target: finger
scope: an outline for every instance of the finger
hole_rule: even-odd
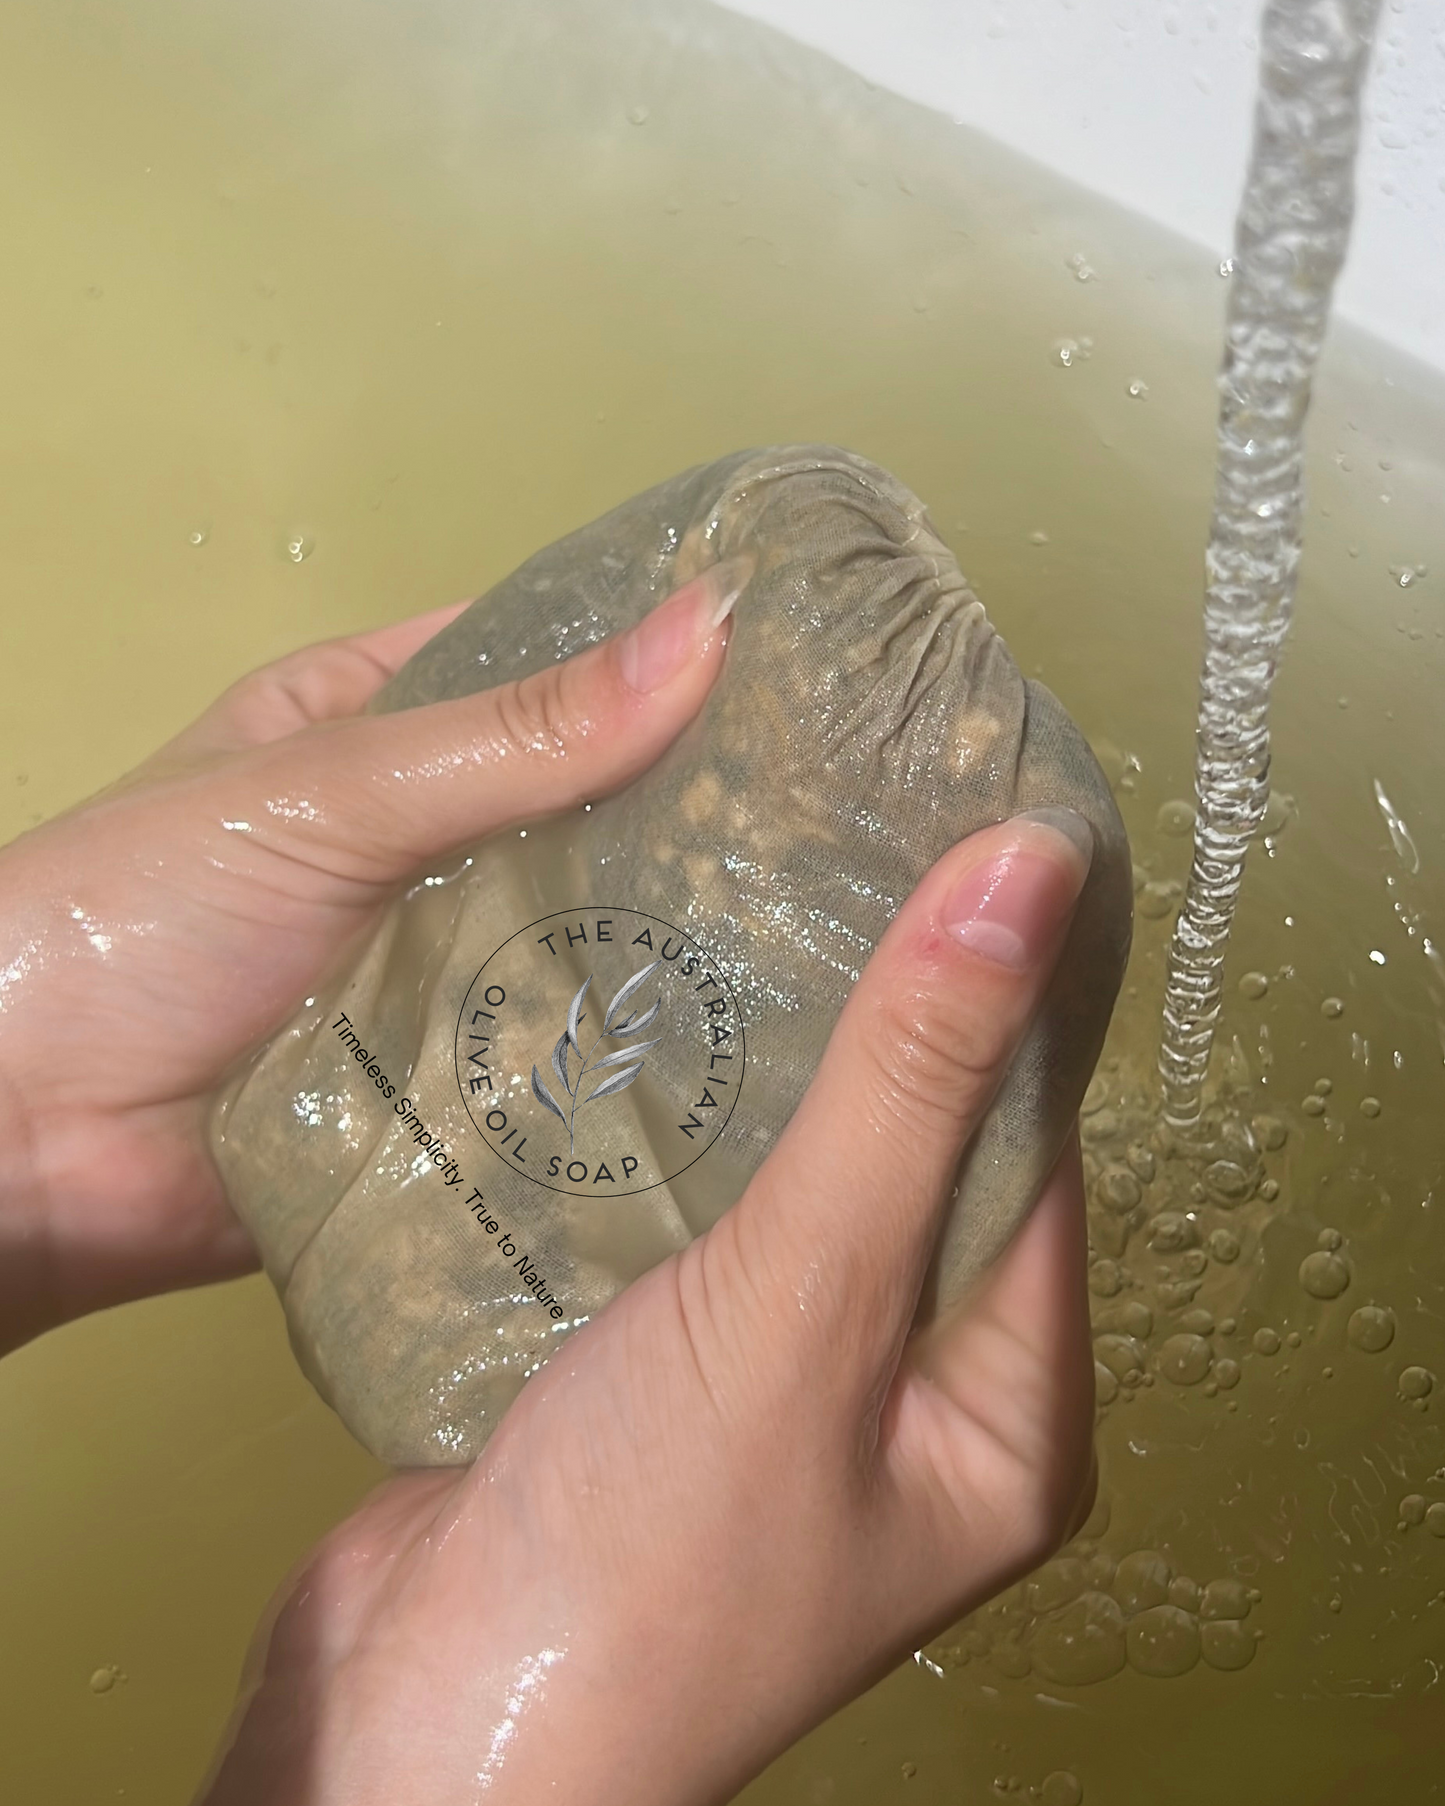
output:
[[[728,1221],[766,1305],[774,1310],[795,1294],[782,1316],[824,1340],[833,1359],[859,1350],[866,1369],[875,1366],[881,1342],[902,1346],[964,1149],[989,1105],[1044,991],[1088,870],[1093,838],[1083,819],[1066,810],[1047,809],[984,830],[957,846],[932,869],[889,927],[841,1014],[816,1077],[779,1144]]]
[[[1061,1472],[1076,1472],[1091,1440],[1093,1376],[1087,1284],[1087,1239],[1084,1182],[1077,1132],[1073,1132],[1035,1206],[1009,1246],[960,1306],[911,1342],[908,1362],[961,1414],[992,1438],[998,1449],[1032,1471],[1058,1466]]]
[[[1083,1173],[1076,1134],[1072,1135],[1033,1209],[1006,1251],[955,1311],[911,1340],[888,1404],[880,1444],[886,1451],[899,1518],[927,1556],[927,1571],[919,1577],[926,1591],[949,1591],[948,1567],[976,1576],[976,1551],[988,1547],[998,1567],[988,1591],[1033,1568],[1079,1528],[1091,1503],[1093,1480],[1093,1365],[1089,1339]]]
[[[462,601],[364,633],[325,641],[303,648],[240,678],[190,726],[165,746],[156,757],[173,763],[282,739],[310,725],[358,713],[417,650],[470,606]]]
[[[656,608],[629,632],[572,658],[490,691],[398,712],[330,722],[257,750],[219,775],[208,802],[244,831],[259,857],[279,852],[349,884],[387,885],[431,859],[510,826],[531,821],[623,786],[654,762],[701,704],[723,663],[727,619],[741,587],[738,570],[729,564],[714,567]]]

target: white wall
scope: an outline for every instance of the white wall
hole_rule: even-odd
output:
[[[970,124],[1225,254],[1247,153],[1259,0],[726,0],[727,4],[826,52],[871,80]],[[1371,83],[1355,235],[1339,296],[1341,312],[1407,351],[1445,369],[1445,4],[1440,0],[1386,0]]]

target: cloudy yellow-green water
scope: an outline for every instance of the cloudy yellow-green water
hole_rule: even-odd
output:
[[[131,765],[243,670],[300,643],[477,592],[542,543],[674,470],[749,443],[834,439],[885,463],[923,496],[1023,665],[1062,695],[1115,777],[1141,869],[1137,950],[1091,1120],[1100,1353],[1116,1384],[1099,1429],[1105,1504],[1084,1552],[941,1642],[782,1760],[746,1794],[750,1806],[1031,1799],[1122,1806],[1288,1805],[1436,1797],[1445,1618],[1445,1396],[1406,1371],[1445,1377],[1441,980],[1425,943],[1445,937],[1438,716],[1445,687],[1445,383],[1344,330],[1329,345],[1312,430],[1308,540],[1295,630],[1275,700],[1275,833],[1252,857],[1229,967],[1218,1073],[1287,1130],[1240,1203],[1165,1164],[1128,1186],[1129,1088],[1152,1068],[1168,922],[1186,866],[1192,727],[1224,285],[1209,258],[744,23],[685,0],[210,0],[13,0],[0,11],[0,582],[0,836],[19,832]],[[250,1627],[284,1569],[377,1475],[297,1374],[269,1289],[257,1280],[126,1308],[55,1333],[0,1365],[0,1780],[16,1800],[185,1802],[226,1713]]]

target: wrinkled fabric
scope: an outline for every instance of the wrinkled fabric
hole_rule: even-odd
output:
[[[529,1374],[632,1279],[706,1229],[739,1194],[800,1102],[850,987],[900,904],[940,854],[972,830],[1040,805],[1070,806],[1092,824],[1096,856],[1047,999],[968,1151],[922,1307],[925,1315],[957,1299],[1012,1236],[1059,1154],[1097,1058],[1128,952],[1132,893],[1126,837],[1107,784],[1082,736],[1047,689],[1023,678],[918,500],[886,472],[847,451],[809,446],[753,450],[677,476],[537,554],[420,650],[372,705],[390,711],[459,696],[522,676],[626,629],[678,585],[720,560],[749,560],[722,674],[698,718],[659,762],[624,792],[557,821],[496,836],[436,869],[393,905],[353,973],[264,1047],[219,1100],[212,1145],[232,1201],[260,1246],[307,1375],[369,1450],[397,1466],[471,1460]],[[733,1000],[747,1064],[741,1085],[715,1090],[726,1124],[688,1169],[645,1189],[586,1196],[525,1174],[479,1130],[482,1103],[531,1123],[528,1148],[563,1160],[570,1085],[587,1043],[551,1065],[572,983],[587,979],[590,1035],[618,984],[657,959],[636,1000],[665,1004],[626,1087],[581,1110],[588,1173],[665,1135],[699,1102],[697,1006],[654,946],[555,948],[572,960],[563,992],[542,948],[509,936],[574,906],[606,904],[665,924]],[[509,1061],[479,1100],[461,1036],[486,987],[478,976],[506,968]],[[530,1063],[559,1110],[539,1099]]]

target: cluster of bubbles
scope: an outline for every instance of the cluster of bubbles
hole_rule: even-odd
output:
[[[1177,1678],[1202,1663],[1219,1670],[1236,1671],[1250,1664],[1262,1633],[1250,1620],[1261,1592],[1230,1575],[1201,1582],[1176,1570],[1163,1552],[1137,1549],[1116,1560],[1099,1540],[1108,1525],[1108,1506],[1100,1505],[1079,1540],[1024,1581],[981,1609],[931,1649],[940,1667],[957,1669],[979,1660],[1008,1680],[1034,1678],[1057,1686],[1084,1686],[1108,1680],[1127,1667],[1152,1678]]]

